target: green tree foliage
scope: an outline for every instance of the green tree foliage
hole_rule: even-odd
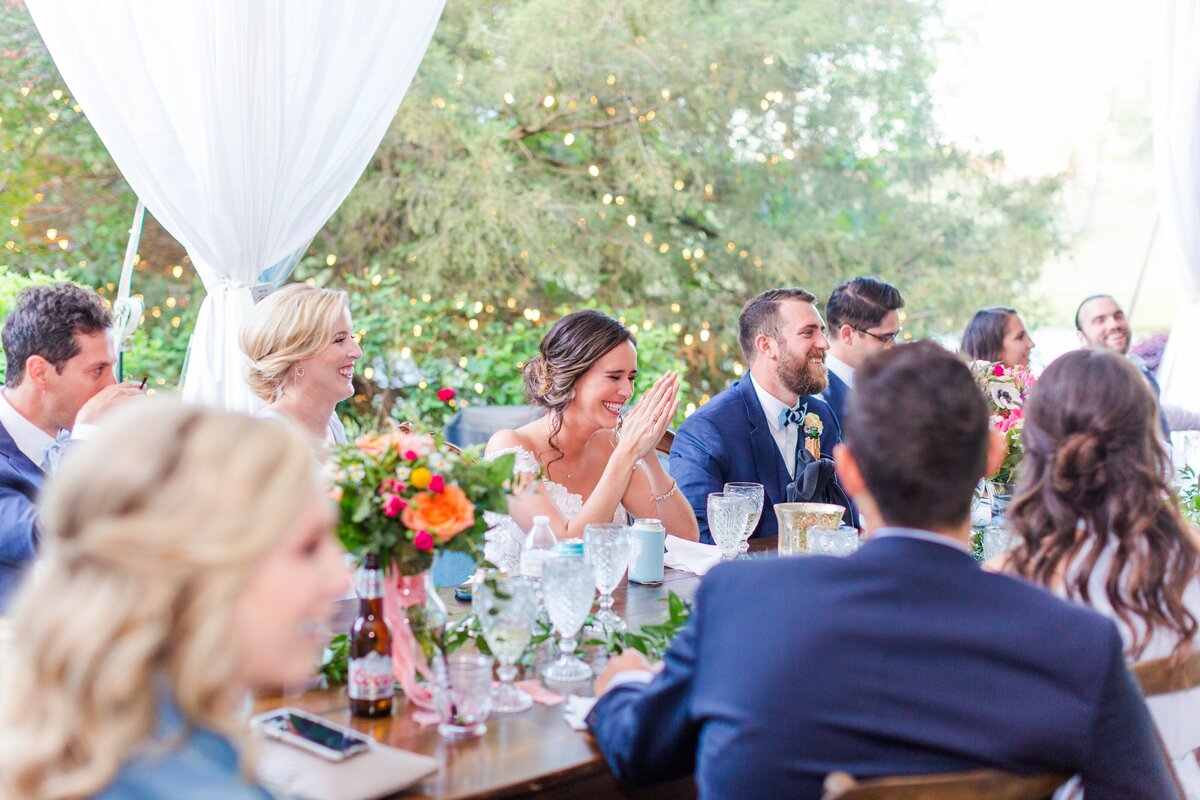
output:
[[[685,402],[700,402],[742,369],[733,331],[744,299],[771,286],[800,284],[824,296],[841,278],[874,273],[897,284],[908,299],[906,327],[915,334],[957,332],[975,307],[1001,303],[1029,304],[1029,288],[1046,259],[1064,247],[1057,221],[1059,180],[1015,180],[999,154],[970,152],[945,142],[936,125],[930,83],[943,26],[934,0],[619,0],[605,4],[537,0],[451,0],[402,109],[361,181],[315,242],[298,276],[351,289],[356,319],[377,375],[363,384],[359,410],[385,414],[396,399],[440,413],[417,389],[454,380],[464,400],[480,382],[488,399],[515,400],[519,365],[532,355],[540,332],[560,311],[592,303],[653,327],[642,335],[642,365],[686,361],[691,387]],[[0,192],[11,241],[0,263],[22,271],[63,269],[102,289],[115,280],[134,199],[59,78],[24,9],[13,0],[0,0]],[[162,315],[146,317],[146,360],[158,374],[174,381],[197,286],[173,274],[180,252],[151,253],[145,238],[136,287]]]
[[[737,2],[665,0],[569,4],[547,0],[461,3],[451,0],[415,83],[367,174],[322,236],[328,251],[338,254],[338,270],[365,276],[397,273],[408,290],[503,307],[508,297],[536,309],[594,301],[616,308],[644,307],[666,325],[680,320],[679,346],[696,371],[700,391],[719,389],[738,359],[733,330],[741,302],[766,287],[800,284],[824,295],[839,279],[875,273],[898,284],[909,299],[907,326],[916,333],[957,331],[978,306],[1021,301],[1045,259],[1063,245],[1056,224],[1058,179],[1026,181],[1007,178],[1000,155],[971,153],[945,144],[936,128],[929,85],[940,28],[937,6],[931,2],[743,0]],[[700,341],[705,321],[713,334]]]

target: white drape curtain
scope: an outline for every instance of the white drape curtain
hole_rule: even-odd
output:
[[[251,286],[268,281],[281,281],[363,172],[399,106],[432,35],[446,0],[26,0],[32,16],[68,86],[129,183],[156,218],[186,249],[207,291],[192,338],[184,385],[184,399],[248,411],[257,405],[244,383],[238,335],[253,304]]]
[[[1158,205],[1164,225],[1164,242],[1178,262],[1181,300],[1158,377],[1165,403],[1200,409],[1200,4],[1195,0],[1161,0],[1158,57],[1155,66],[1155,96],[1154,123]]]

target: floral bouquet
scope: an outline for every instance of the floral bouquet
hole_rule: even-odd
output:
[[[513,474],[513,454],[484,462],[475,451],[461,452],[437,436],[398,429],[386,433],[360,436],[353,443],[336,448],[330,458],[334,497],[340,512],[337,533],[345,549],[356,555],[376,554],[386,571],[384,609],[393,630],[393,668],[411,701],[421,706],[428,702],[428,690],[415,682],[416,673],[429,677],[427,658],[438,644],[437,630],[445,624],[445,611],[433,589],[429,573],[437,552],[456,551],[467,553],[477,564],[483,562],[484,510],[505,513]]]
[[[1024,420],[1024,403],[1036,380],[1033,374],[1027,367],[1019,366],[1009,368],[1000,363],[977,361],[970,365],[973,376],[988,403],[991,421],[996,430],[1004,434],[1008,453],[998,470],[988,480],[1005,485],[1014,483],[1017,468],[1023,455],[1021,439]]]

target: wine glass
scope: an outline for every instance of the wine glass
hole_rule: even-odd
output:
[[[749,549],[749,539],[752,535],[761,515],[764,502],[764,488],[762,484],[750,482],[732,482],[724,484],[723,493],[741,495],[750,499],[751,511],[744,534],[739,540],[739,553],[747,553]]]
[[[715,543],[719,549],[721,561],[733,560],[737,556],[740,540],[744,534],[751,510],[750,500],[743,495],[714,492],[707,496],[707,514],[709,529]]]
[[[517,671],[515,664],[524,652],[531,638],[533,625],[538,609],[537,587],[530,577],[506,576],[490,570],[472,589],[472,609],[479,621],[482,633],[497,662],[500,682],[492,691],[492,712],[513,713],[527,711],[532,705],[532,698],[513,684]]]
[[[560,553],[544,561],[542,580],[544,604],[554,628],[560,635],[560,655],[558,660],[543,669],[545,679],[562,682],[575,682],[592,678],[591,668],[574,654],[577,636],[591,608],[595,593],[595,580],[591,569],[581,556]]]
[[[584,559],[592,569],[596,588],[600,593],[599,610],[595,616],[596,623],[600,625],[607,631],[627,631],[627,625],[612,609],[614,601],[612,593],[618,587],[631,559],[631,540],[628,526],[612,523],[585,525],[584,534]]]

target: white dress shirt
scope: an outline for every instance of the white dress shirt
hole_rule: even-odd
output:
[[[760,386],[751,375],[750,380],[766,417],[770,431],[788,471],[789,476],[794,477],[796,454],[800,425],[790,425],[785,428],[780,427],[779,420],[780,414],[783,410],[791,407],[772,395]]]
[[[871,539],[895,537],[910,538],[950,547],[971,555],[971,549],[965,542],[958,538],[926,530],[897,527],[885,527],[875,531],[870,535]]]
[[[846,384],[848,388],[853,389],[854,385],[855,368],[838,359],[831,350],[826,352],[825,362],[828,370],[832,372]]]
[[[54,438],[27,419],[11,405],[4,393],[0,389],[0,422],[13,439],[18,448],[34,465],[41,466],[45,458],[45,448],[54,443]]]

